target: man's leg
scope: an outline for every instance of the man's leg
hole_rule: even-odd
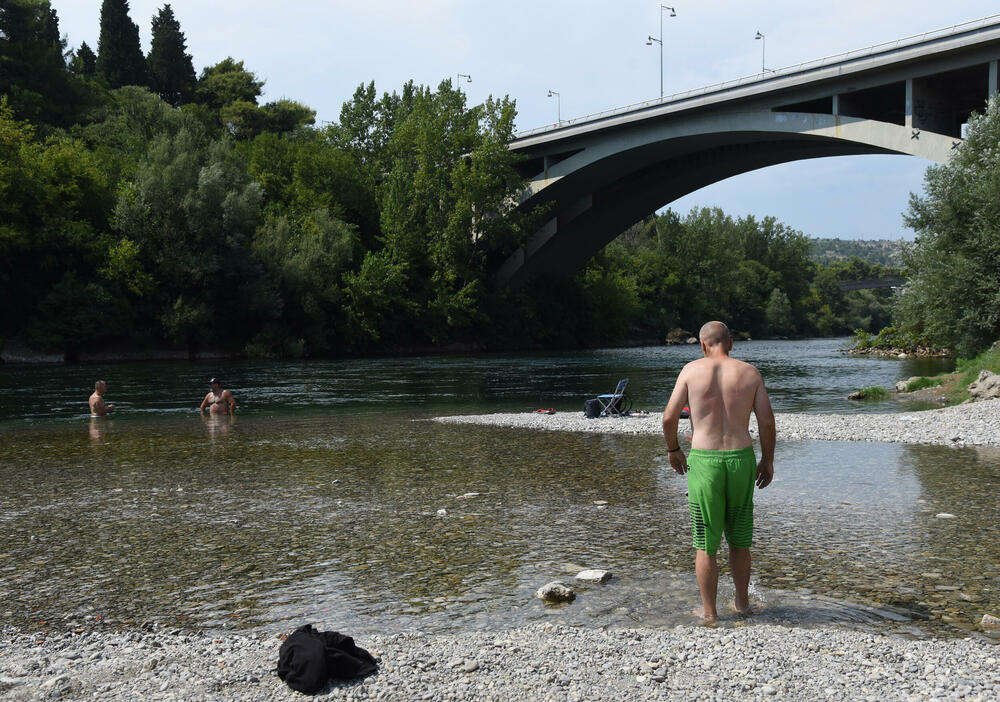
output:
[[[717,618],[717,597],[718,573],[717,556],[708,554],[699,548],[696,552],[696,560],[695,564],[696,576],[703,605],[701,615],[706,622],[715,622]]]
[[[748,591],[751,569],[751,556],[749,548],[740,548],[730,547],[729,552],[730,567],[734,584],[735,594],[734,605],[737,612],[741,614],[747,614],[751,613],[749,602]]]

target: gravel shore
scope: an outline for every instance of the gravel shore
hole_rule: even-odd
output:
[[[1000,692],[1000,668],[998,647],[984,640],[920,641],[839,629],[790,629],[767,625],[730,628],[680,627],[666,631],[580,629],[549,625],[536,625],[498,633],[475,632],[446,635],[395,634],[358,639],[357,643],[379,658],[380,672],[364,680],[330,685],[319,698],[354,700],[728,700],[737,699],[838,700],[915,700],[938,699],[995,700]],[[0,635],[0,696],[7,700],[297,700],[306,698],[278,680],[275,671],[279,642],[274,636],[209,636],[159,632],[55,634],[26,634],[5,630]]]
[[[864,441],[915,444],[1000,446],[1000,399],[996,399],[931,410],[890,414],[805,414],[789,413],[776,415],[778,440]],[[626,434],[661,434],[661,417],[660,413],[634,414],[625,417],[585,418],[581,412],[558,412],[552,415],[529,413],[510,413],[438,417],[435,421],[450,423],[463,423],[538,430]],[[690,434],[690,424],[681,419],[681,434]],[[751,433],[756,437],[756,422],[751,418]]]

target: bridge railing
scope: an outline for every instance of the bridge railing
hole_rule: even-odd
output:
[[[835,64],[869,57],[936,39],[940,39],[1000,23],[1000,13],[979,19],[886,42],[777,69],[725,81],[665,96],[562,121],[557,124],[539,127],[516,133],[514,139],[520,139],[625,114],[723,91],[749,84],[766,81],[776,77],[785,77]]]

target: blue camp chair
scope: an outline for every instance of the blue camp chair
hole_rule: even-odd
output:
[[[627,378],[619,381],[613,393],[600,395],[596,398],[600,404],[601,408],[601,416],[622,415],[630,409],[630,407],[625,394],[625,390],[629,382]]]

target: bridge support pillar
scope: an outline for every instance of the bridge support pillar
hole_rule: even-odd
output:
[[[989,64],[988,95],[991,97],[997,93],[1000,88],[1000,76],[998,76],[998,65],[1000,61],[996,60],[992,60]]]

